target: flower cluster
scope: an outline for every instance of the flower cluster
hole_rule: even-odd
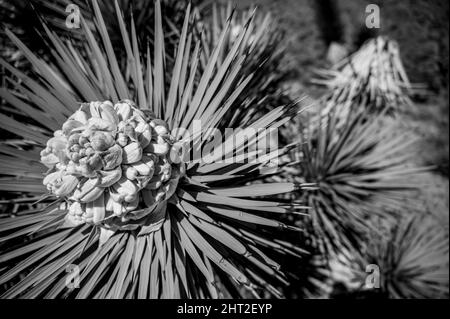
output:
[[[69,118],[47,143],[46,147],[41,153],[41,162],[51,169],[43,182],[49,191],[57,196],[66,198],[69,206],[67,219],[76,224],[86,223],[101,224],[108,227],[130,229],[127,221],[134,220],[133,227],[141,220],[154,211],[158,204],[172,196],[180,178],[185,173],[185,165],[182,161],[182,148],[170,134],[167,123],[155,117],[152,112],[139,110],[132,101],[124,100],[114,105],[109,101],[85,103]]]

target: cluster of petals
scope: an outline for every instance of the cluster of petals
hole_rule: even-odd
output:
[[[68,205],[67,219],[74,224],[91,223],[126,229],[129,221],[139,221],[153,212],[157,205],[171,197],[185,171],[185,165],[182,161],[182,148],[170,134],[167,123],[155,117],[152,112],[138,109],[132,101],[122,100],[114,105],[109,101],[84,103],[62,126],[47,143],[46,147],[41,153],[41,160],[50,170],[43,182],[49,191],[56,196],[65,198]]]

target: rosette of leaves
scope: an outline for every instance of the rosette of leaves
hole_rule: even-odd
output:
[[[344,117],[355,108],[364,108],[372,112],[379,113],[386,109],[390,111],[397,112],[412,103],[409,96],[412,92],[412,87],[402,63],[397,42],[386,37],[379,37],[369,40],[355,53],[339,62],[328,70],[322,70],[317,73],[323,78],[312,81],[325,86],[330,92],[323,98],[325,106],[323,112],[325,113],[338,106],[340,114]]]
[[[369,242],[364,258],[365,264],[376,265],[379,272],[379,277],[377,283],[379,287],[372,289],[389,298],[400,299],[432,299],[449,297],[449,249],[448,232],[443,225],[439,224],[430,216],[407,216],[394,223],[385,224],[385,231],[382,235],[374,233]],[[366,265],[361,264],[363,271]]]
[[[373,116],[362,110],[343,118],[338,113],[338,107],[325,115],[320,116],[320,121],[311,120],[309,124],[300,128],[301,142],[289,169],[291,177],[299,181],[316,184],[317,189],[303,194],[302,198],[311,209],[309,216],[298,222],[306,225],[315,244],[322,248],[326,254],[337,256],[342,250],[357,254],[364,248],[367,235],[376,229],[371,221],[376,216],[390,221],[402,207],[413,207],[415,190],[420,186],[418,176],[425,168],[415,167],[411,160],[414,155],[412,151],[415,141],[405,132],[399,132],[393,120],[382,116]]]
[[[254,8],[244,10],[233,8],[230,0],[226,4],[208,3],[200,5],[196,12],[198,17],[196,25],[197,29],[197,36],[203,42],[205,49],[201,52],[200,65],[204,68],[220,38],[220,34],[231,24],[224,40],[224,45],[218,56],[217,65],[221,65],[225,61],[227,49],[232,47],[244,29],[248,29],[239,53],[245,55],[246,59],[241,74],[253,74],[244,94],[237,99],[235,111],[231,118],[226,119],[233,126],[248,123],[275,106],[291,102],[290,98],[284,92],[282,86],[288,75],[290,68],[290,61],[286,58],[287,40],[277,22],[270,13],[256,12]],[[252,14],[254,23],[251,27],[246,26],[248,19]],[[252,107],[256,103],[259,107]]]
[[[65,42],[43,24],[53,57],[48,63],[36,55],[8,29],[7,34],[33,66],[33,74],[26,75],[3,60],[0,62],[7,72],[7,87],[1,88],[0,94],[11,115],[0,115],[1,128],[14,134],[19,142],[4,141],[0,146],[0,189],[11,194],[20,208],[10,216],[0,219],[0,283],[5,288],[1,297],[152,298],[203,298],[227,296],[238,297],[248,290],[255,296],[282,296],[277,287],[289,284],[281,262],[285,256],[301,257],[303,250],[281,238],[281,234],[298,229],[281,221],[281,216],[300,209],[274,196],[298,189],[302,186],[296,183],[261,183],[265,176],[276,173],[277,169],[268,164],[288,149],[275,149],[255,161],[204,162],[201,157],[183,157],[179,165],[167,156],[180,143],[188,153],[203,146],[211,129],[224,130],[220,122],[251,79],[251,74],[244,76],[240,72],[245,59],[240,50],[252,22],[248,23],[219,66],[216,65],[231,23],[224,30],[203,71],[199,71],[200,42],[189,41],[190,6],[186,12],[172,69],[168,71],[165,61],[165,47],[160,2],[155,2],[154,50],[141,50],[133,21],[128,27],[116,2],[116,14],[127,58],[126,66],[119,63],[99,6],[94,0],[95,33],[81,18],[81,31],[85,39],[81,49]],[[240,129],[277,129],[297,113],[298,104],[278,107]],[[265,138],[263,133],[248,139],[247,145],[234,143],[228,138],[220,143],[231,156]],[[66,268],[74,265],[78,266],[80,277],[79,290],[66,287]],[[193,126],[196,119],[202,122],[201,128]],[[189,134],[181,134],[179,128],[185,128]]]

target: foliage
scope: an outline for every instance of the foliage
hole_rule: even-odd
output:
[[[391,219],[394,212],[406,205],[405,198],[411,198],[411,192],[419,187],[419,173],[425,168],[418,168],[410,164],[411,154],[409,147],[416,142],[406,134],[398,132],[394,121],[384,120],[382,115],[375,117],[362,110],[354,114],[349,114],[346,118],[342,118],[337,108],[326,115],[320,116],[317,122],[316,117],[300,130],[301,138],[300,146],[292,161],[291,174],[297,177],[297,181],[317,185],[317,190],[303,194],[302,199],[312,208],[310,213],[309,228],[318,245],[323,247],[326,252],[336,255],[345,250],[356,253],[361,252],[365,236],[374,228],[369,219],[375,216]]]
[[[399,112],[403,107],[412,104],[407,94],[411,94],[411,86],[401,61],[397,42],[384,37],[379,37],[367,41],[357,52],[333,66],[331,70],[323,70],[318,73],[324,78],[314,82],[326,85],[330,93],[324,97],[325,113],[337,105],[341,107],[339,111],[344,117],[356,107],[366,108],[372,112],[379,113],[385,110]]]

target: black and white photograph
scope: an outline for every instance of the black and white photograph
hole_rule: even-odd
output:
[[[412,299],[449,299],[449,1],[443,0],[7,0],[0,0],[0,303],[5,299],[156,299],[155,306],[168,299],[164,312],[183,318],[224,318],[231,317],[272,318],[284,308],[307,299],[369,300]]]

